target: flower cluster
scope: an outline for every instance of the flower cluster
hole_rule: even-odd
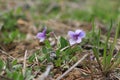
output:
[[[82,40],[82,38],[86,37],[85,36],[85,32],[82,30],[76,30],[75,32],[71,31],[68,31],[69,41],[70,45],[72,45],[80,43]],[[43,28],[45,29],[41,32],[37,33],[36,37],[41,41],[39,42],[43,42],[46,38],[46,28]]]

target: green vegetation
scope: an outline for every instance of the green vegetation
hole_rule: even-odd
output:
[[[60,74],[64,72],[70,68],[80,57],[79,55],[84,56],[83,52],[86,51],[91,51],[94,53],[90,55],[89,55],[87,59],[83,62],[80,64],[80,68],[82,67],[83,71],[86,67],[90,68],[90,65],[93,66],[98,70],[102,76],[107,77],[105,78],[110,77],[111,72],[115,70],[120,64],[120,51],[116,49],[117,39],[119,39],[120,35],[119,36],[120,30],[120,4],[119,6],[120,1],[119,0],[115,0],[114,2],[111,0],[94,0],[86,2],[86,0],[65,0],[67,1],[61,0],[44,0],[39,2],[39,0],[36,0],[36,4],[34,6],[30,5],[31,4],[25,6],[16,8],[15,10],[11,10],[1,15],[0,13],[0,21],[3,25],[0,24],[0,55],[1,53],[0,62],[0,76],[3,76],[9,80],[31,80],[38,77],[43,73],[45,72],[47,65],[52,63],[54,65],[54,69],[50,72],[51,77],[54,77],[56,72],[54,70],[55,69],[60,71],[62,72],[57,74]],[[43,26],[42,21],[46,21],[51,20],[51,19],[61,21],[61,23],[65,21],[77,21],[81,23],[84,22],[92,24],[92,30],[90,31],[91,30],[86,31],[86,36],[82,41],[80,44],[76,44],[72,46],[71,47],[67,38],[67,33],[64,37],[62,36],[58,33],[57,36],[55,34],[51,34],[53,31],[49,26],[48,24],[47,29],[48,27],[46,37],[47,35],[47,37],[44,42],[40,43],[35,39],[33,39],[36,35],[38,30],[39,32],[43,27]],[[30,22],[28,26],[30,27],[31,23],[35,25],[35,30],[33,27],[31,32],[27,32],[28,28],[27,27],[25,31],[20,28],[24,26],[19,26],[17,22],[18,22],[19,19]],[[7,45],[15,44],[15,42],[23,44],[22,49],[19,50],[19,44],[16,44],[15,49],[7,50],[8,46]],[[102,33],[102,29],[97,29],[100,27],[96,27],[97,22],[103,25],[103,29],[108,29],[104,33],[103,35]],[[12,52],[13,50],[13,54],[19,55],[22,55],[22,59],[17,57],[16,56],[11,58],[12,54],[8,52]],[[32,52],[31,54],[27,54],[26,61],[24,65],[25,50],[28,50],[28,53]],[[29,38],[28,34],[30,34],[30,38],[31,40],[22,43],[28,36]],[[88,45],[90,45],[90,49],[88,50],[84,47]],[[92,73],[87,76],[90,76],[97,72],[93,71],[90,72]],[[54,45],[51,45],[51,40],[49,39],[51,39],[55,42]],[[93,59],[88,60],[91,56],[95,58]],[[21,51],[20,54],[17,53],[17,51]],[[111,37],[111,34],[115,35],[113,36],[115,37]],[[92,61],[96,63],[92,65]],[[114,39],[110,42],[111,38],[113,38]],[[67,32],[67,29],[63,31]],[[63,30],[62,28],[58,30]],[[72,30],[73,28],[68,28]],[[99,66],[96,68],[96,65]],[[0,5],[2,5],[1,3],[0,1]],[[89,52],[86,53],[89,54]],[[30,45],[33,44],[32,46]]]

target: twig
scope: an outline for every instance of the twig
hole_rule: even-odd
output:
[[[53,35],[56,41],[60,41],[59,40],[56,34],[54,33],[56,32],[52,32]]]
[[[61,52],[65,50],[70,47],[72,46],[67,46],[63,48],[59,51]]]
[[[3,80],[13,80],[9,78],[8,77],[2,76],[0,74],[0,79]]]
[[[60,76],[55,80],[60,80],[61,79],[65,76],[74,68],[81,62],[89,55],[87,54],[85,54],[80,60],[76,62],[73,66]]]
[[[10,55],[6,52],[0,49],[0,52],[4,54],[13,59],[16,59]]]
[[[69,48],[77,45],[78,44],[74,44],[74,45],[67,46],[61,49],[60,52],[61,52]]]
[[[46,79],[50,71],[53,67],[53,65],[48,65],[48,67],[47,67],[45,72],[41,75],[40,76],[37,80],[45,80],[45,77]]]
[[[38,65],[38,61],[39,63],[36,53],[35,55],[35,59]]]
[[[25,75],[26,69],[26,65],[27,53],[27,49],[25,52],[23,65],[23,68],[22,72],[23,70],[23,75]]]

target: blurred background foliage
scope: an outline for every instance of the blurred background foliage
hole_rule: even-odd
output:
[[[1,37],[0,42],[9,43],[16,39],[22,38],[23,34],[24,36],[25,34],[20,32],[17,26],[18,26],[17,23],[18,19],[22,19],[24,20],[33,22],[36,26],[41,22],[39,21],[43,21],[51,19],[58,20],[62,21],[75,20],[82,22],[91,22],[91,20],[95,19],[95,20],[104,24],[108,24],[112,20],[116,23],[120,21],[120,0],[0,0],[0,23],[2,27],[0,31],[0,35]],[[11,36],[11,33],[13,37],[9,37]],[[8,35],[5,34],[9,33],[8,34]],[[10,42],[9,40],[10,38]]]

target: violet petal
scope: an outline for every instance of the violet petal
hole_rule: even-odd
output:
[[[79,35],[79,37],[84,38],[86,34],[85,33],[84,31],[81,31]]]
[[[70,46],[71,45],[73,45],[77,42],[75,40],[71,39],[69,39]]]
[[[83,31],[81,30],[77,30],[76,29],[75,34],[79,34]]]
[[[42,38],[41,37],[40,42],[42,42],[46,39],[44,38]]]
[[[82,41],[81,37],[78,37],[77,41],[76,39],[76,43],[80,43]]]
[[[37,33],[36,37],[39,39],[42,37],[44,37],[44,34],[40,32],[41,33]]]
[[[69,31],[68,34],[69,37],[70,35],[70,38],[74,38],[73,37],[75,33],[73,31]]]

